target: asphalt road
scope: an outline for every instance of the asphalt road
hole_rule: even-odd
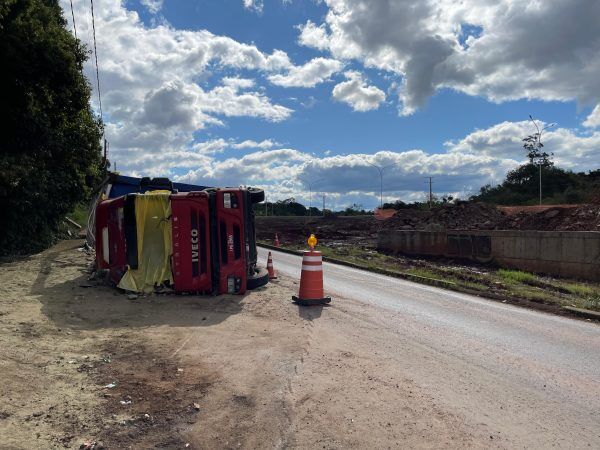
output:
[[[501,446],[540,448],[600,448],[600,325],[552,315],[368,272],[324,262],[325,292],[333,297],[332,307],[324,310],[342,322],[345,316],[361,319],[373,325],[375,331],[364,339],[375,342],[374,352],[384,358],[396,360],[399,368],[431,393],[442,408],[472,424],[484,424],[504,439]],[[300,275],[301,257],[273,251],[275,269],[281,274],[298,279]],[[259,260],[266,261],[267,250],[259,249]],[[386,339],[376,340],[378,331]],[[353,331],[340,328],[340,333]],[[490,433],[490,441],[497,436]]]

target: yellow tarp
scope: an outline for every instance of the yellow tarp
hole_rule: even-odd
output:
[[[166,281],[173,282],[170,264],[170,256],[172,252],[172,237],[171,210],[169,197],[170,191],[152,191],[144,194],[137,195],[135,199],[135,208],[137,235],[138,257],[138,269],[131,269],[127,271],[119,283],[118,287],[126,290],[138,292],[152,292],[154,287]]]

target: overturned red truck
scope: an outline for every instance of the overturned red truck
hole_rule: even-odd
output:
[[[158,186],[156,190],[130,193],[118,197],[100,201],[96,207],[95,222],[95,240],[97,267],[108,271],[110,280],[123,289],[137,292],[152,291],[158,286],[166,286],[178,292],[213,294],[240,294],[268,283],[268,275],[265,270],[258,268],[253,205],[264,200],[264,193],[261,189],[245,188],[207,188],[199,191],[179,192],[175,189]]]

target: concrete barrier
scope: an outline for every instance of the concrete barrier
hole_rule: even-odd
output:
[[[433,232],[410,230],[386,230],[378,233],[378,250],[398,254],[440,256],[467,259],[482,262],[493,262],[502,267],[573,278],[600,281],[600,232],[557,232],[535,231],[477,231],[449,230],[445,232]]]

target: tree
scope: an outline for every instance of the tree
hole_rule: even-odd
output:
[[[530,161],[530,164],[535,164],[540,165],[543,167],[549,167],[554,165],[552,159],[554,155],[541,150],[544,146],[541,140],[541,133],[537,132],[524,138],[523,141],[524,142],[523,146]]]
[[[85,200],[99,175],[102,130],[100,120],[94,116],[89,103],[91,90],[82,72],[82,66],[87,57],[85,48],[70,33],[57,0],[3,0],[0,4],[0,58],[2,65],[0,72],[1,99],[0,106],[0,122],[3,126],[0,141],[0,245],[0,254],[31,252],[47,247],[54,239],[61,220],[79,202]]]

